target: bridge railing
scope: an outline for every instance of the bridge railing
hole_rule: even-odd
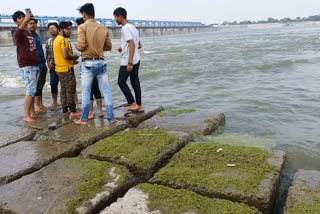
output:
[[[129,22],[138,27],[201,27],[205,25],[200,22],[194,22],[172,21],[167,21],[145,20],[128,20]],[[76,25],[75,20],[79,17],[69,17],[47,16],[34,16],[36,17],[34,18],[38,20],[38,26],[42,27],[46,27],[47,26],[49,22],[53,22],[54,21],[59,23],[62,21],[71,21],[74,25],[75,26]],[[16,25],[13,21],[11,15],[6,15],[0,14],[0,26],[16,26]],[[99,18],[94,19],[101,24],[105,26],[117,26],[115,19]]]

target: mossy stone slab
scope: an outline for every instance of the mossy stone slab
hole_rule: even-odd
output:
[[[118,199],[118,201],[112,204],[100,213],[103,214],[125,214],[129,213],[136,214],[204,214],[202,213],[211,214],[256,214],[260,213],[257,209],[241,203],[237,203],[225,200],[211,199],[187,190],[178,190],[160,185],[145,184],[141,184],[129,190],[123,198]]]
[[[170,133],[161,129],[154,129],[150,130],[127,130],[116,134],[111,137],[102,140],[92,146],[88,147],[82,154],[86,157],[101,160],[108,161],[122,165],[125,165],[133,174],[147,175],[151,174],[155,171],[176,152],[188,143],[191,139],[188,134],[176,132]]]
[[[287,214],[316,214],[320,213],[320,172],[313,170],[299,170],[295,175],[294,180],[292,185],[289,189],[286,205],[284,213]]]
[[[150,182],[180,189],[187,189],[209,197],[216,198],[225,199],[237,202],[242,202],[255,207],[264,212],[269,211],[275,195],[275,191],[280,177],[280,173],[284,159],[284,152],[279,151],[271,152],[257,148],[216,144],[210,143],[196,143],[185,147],[180,152],[176,154],[166,166],[154,175]]]
[[[78,158],[67,158],[60,159],[36,172],[32,174],[23,177],[9,184],[0,187],[0,203],[6,204],[6,208],[17,213],[25,214],[52,213],[50,214],[62,213],[90,213],[97,210],[106,205],[110,199],[119,191],[123,191],[123,189],[129,189],[132,184],[133,180],[130,176],[125,167],[105,162],[94,160],[85,160]]]

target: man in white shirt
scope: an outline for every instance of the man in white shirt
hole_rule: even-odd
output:
[[[141,90],[139,77],[138,75],[140,63],[140,55],[138,49],[141,49],[141,44],[138,31],[134,25],[128,23],[126,10],[120,7],[115,9],[113,14],[115,19],[118,24],[123,26],[122,29],[122,45],[118,50],[121,54],[121,64],[119,72],[118,80],[118,84],[120,88],[125,96],[130,107],[125,115],[135,112],[144,112],[141,101]],[[130,76],[131,85],[135,93],[135,100],[126,82],[129,76]]]

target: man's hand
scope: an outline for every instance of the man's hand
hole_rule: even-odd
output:
[[[118,48],[118,52],[121,53],[122,52],[122,48],[120,48],[122,47]]]
[[[127,69],[125,69],[129,72],[131,72],[133,69],[133,65],[127,65]]]
[[[53,68],[53,63],[49,61],[48,64],[48,68],[51,69]]]
[[[26,13],[24,21],[29,22],[32,17],[33,19],[33,14],[31,12],[27,12],[29,13]]]
[[[76,60],[80,57],[76,54],[73,55],[74,59],[75,60]]]

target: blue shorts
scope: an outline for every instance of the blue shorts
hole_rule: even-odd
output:
[[[25,82],[26,86],[26,95],[31,96],[35,96],[37,89],[37,84],[40,72],[39,71],[39,66],[27,66],[19,69],[21,76]]]

